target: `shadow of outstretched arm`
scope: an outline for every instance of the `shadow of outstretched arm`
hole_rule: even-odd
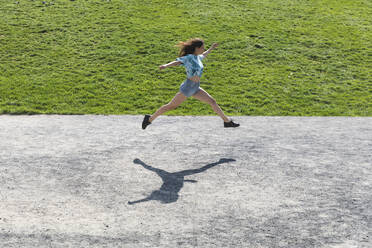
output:
[[[149,196],[145,198],[140,200],[132,201],[128,201],[128,204],[131,205],[142,202],[144,202],[152,200],[152,198],[153,197]]]
[[[217,162],[206,165],[201,168],[197,169],[191,169],[178,172],[176,173],[181,175],[183,176],[186,176],[203,172],[206,170],[211,168],[217,165],[225,163],[237,161],[234,159],[230,159],[222,158]]]
[[[156,172],[160,177],[170,173],[167,172],[167,171],[157,168],[150,166],[146,164],[142,161],[140,159],[136,158],[133,162],[136,164],[140,164],[141,165],[146,169]]]

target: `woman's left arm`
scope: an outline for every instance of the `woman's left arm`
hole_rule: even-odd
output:
[[[214,50],[217,46],[218,48],[218,43],[213,43],[213,45],[206,51],[202,54],[205,58],[212,50]]]

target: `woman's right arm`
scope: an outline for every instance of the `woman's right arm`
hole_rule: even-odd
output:
[[[179,61],[174,61],[170,62],[170,63],[159,66],[159,69],[164,69],[171,66],[177,66],[183,63]]]

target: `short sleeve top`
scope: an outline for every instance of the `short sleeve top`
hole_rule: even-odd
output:
[[[177,58],[176,61],[179,61],[183,63],[181,65],[185,67],[187,76],[189,78],[195,76],[199,76],[200,78],[203,72],[203,65],[201,61],[203,60],[205,56],[203,55],[197,55],[189,54],[182,57]]]

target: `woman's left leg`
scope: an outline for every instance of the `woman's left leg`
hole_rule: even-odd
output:
[[[230,120],[223,112],[222,110],[213,97],[208,94],[204,89],[200,88],[200,89],[197,93],[192,96],[193,97],[203,102],[208,103],[217,114],[222,118],[224,122],[229,122]]]

